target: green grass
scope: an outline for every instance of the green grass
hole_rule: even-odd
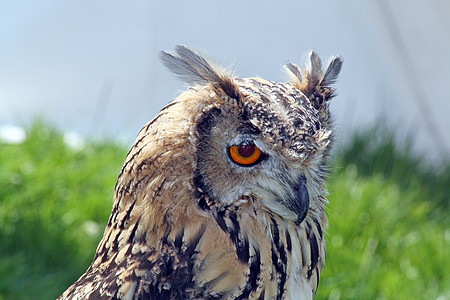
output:
[[[27,132],[28,139],[21,145],[0,145],[0,299],[47,299],[56,298],[68,284],[83,273],[92,259],[112,207],[113,188],[127,149],[108,142],[96,143],[88,143],[82,151],[73,150],[66,145],[61,134],[49,126],[37,121]]]
[[[450,265],[448,257],[450,252],[449,201],[450,163],[444,160],[439,171],[422,164],[420,159],[411,155],[408,146],[397,146],[392,133],[383,128],[377,127],[355,135],[351,143],[336,154],[328,187],[330,191],[328,211],[330,224],[327,237],[327,262],[316,299],[450,299]],[[28,129],[26,142],[18,145],[0,144],[0,299],[54,299],[83,273],[91,261],[111,210],[114,185],[128,149],[110,142],[87,142],[83,150],[73,150],[65,144],[62,134],[47,124],[36,122]]]
[[[396,145],[393,132],[381,125],[354,135],[352,142],[339,153],[334,164],[334,171],[328,185],[330,191],[328,211],[329,223],[327,246],[327,264],[319,288],[317,299],[450,299],[450,231],[448,213],[450,194],[450,163],[446,161],[442,162],[440,170],[422,164],[420,158],[412,156],[407,143],[401,146]]]

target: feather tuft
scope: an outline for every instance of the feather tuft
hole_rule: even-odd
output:
[[[310,51],[309,60],[306,67],[303,70],[295,64],[291,63],[286,64],[285,67],[292,73],[294,80],[294,86],[301,90],[304,95],[311,101],[314,107],[318,108],[323,107],[324,103],[333,97],[334,89],[330,86],[335,83],[338,76],[341,70],[343,61],[341,57],[332,57],[327,68],[324,73],[322,66],[322,61],[318,55],[313,51]]]
[[[310,66],[310,72],[309,81],[311,81],[311,84],[315,84],[314,85],[318,84],[319,80],[322,76],[322,62],[319,56],[313,51],[311,51],[310,56],[310,61],[311,65]]]
[[[302,72],[300,68],[300,67],[295,64],[291,63],[289,63],[284,66],[289,70],[289,71],[293,73],[293,74],[299,82],[302,82]]]
[[[342,67],[343,61],[341,57],[333,57],[331,60],[320,84],[323,86],[328,86],[334,84],[340,72]]]
[[[162,51],[160,55],[160,59],[167,68],[175,74],[179,76],[182,80],[190,84],[206,84],[211,83],[217,88],[221,89],[230,97],[234,99],[238,99],[240,94],[237,86],[232,77],[224,71],[217,67],[213,67],[208,61],[194,50],[184,45],[177,45],[175,48],[175,54],[167,53],[169,52]]]

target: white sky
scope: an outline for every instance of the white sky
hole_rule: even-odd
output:
[[[332,106],[341,139],[345,140],[352,131],[371,123],[384,113],[402,134],[413,133],[417,136],[417,149],[434,158],[449,154],[450,136],[450,94],[447,90],[450,85],[450,4],[447,0],[419,1],[398,0],[344,1],[270,1],[266,0],[196,1],[173,0],[169,1],[11,1],[0,1],[0,124],[26,125],[38,114],[68,131],[74,131],[84,135],[99,136],[104,135],[125,137],[130,144],[142,126],[154,117],[162,106],[184,89],[184,85],[163,68],[158,58],[159,50],[172,50],[176,44],[186,44],[200,50],[215,62],[232,68],[239,77],[260,76],[277,82],[287,79],[281,65],[289,61],[301,63],[303,54],[312,49],[325,58],[335,54],[343,56],[344,66],[337,84],[338,97],[334,98]]]

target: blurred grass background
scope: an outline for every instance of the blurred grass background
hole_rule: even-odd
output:
[[[423,163],[421,157],[413,155],[407,143],[396,144],[395,133],[384,126],[378,126],[357,132],[349,144],[344,146],[336,153],[328,186],[330,193],[328,211],[330,225],[327,236],[327,262],[319,287],[316,299],[450,299],[450,229],[449,225],[450,161],[442,161],[439,169]],[[128,149],[111,141],[86,141],[82,147],[71,147],[65,140],[63,133],[42,121],[37,121],[27,129],[27,139],[19,144],[0,143],[0,299],[52,299],[57,297],[87,269],[92,259],[111,211],[114,185]]]

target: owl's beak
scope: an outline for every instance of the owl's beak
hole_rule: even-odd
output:
[[[298,217],[295,223],[298,225],[303,221],[307,214],[309,207],[309,194],[306,185],[306,178],[303,174],[298,180],[298,183],[296,193],[296,197],[291,201],[290,205],[290,209],[291,209],[296,213]]]

